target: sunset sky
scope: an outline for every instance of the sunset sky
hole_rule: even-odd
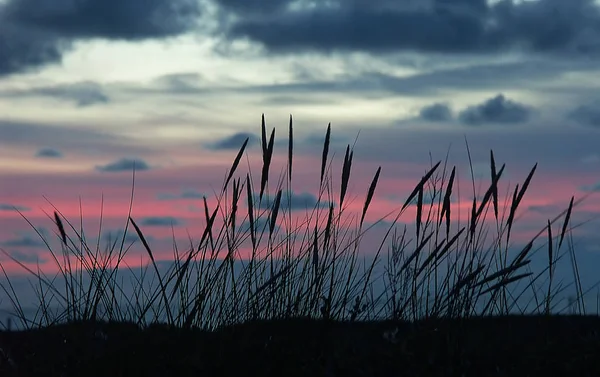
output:
[[[331,122],[334,190],[337,194],[345,146],[356,143],[349,190],[351,210],[360,213],[368,187],[378,166],[382,167],[381,178],[366,221],[370,224],[403,204],[413,187],[433,163],[449,157],[447,174],[455,164],[461,189],[454,197],[464,223],[469,213],[472,190],[466,139],[474,167],[477,195],[482,196],[490,181],[489,164],[492,149],[498,166],[507,164],[500,186],[500,205],[518,182],[520,186],[535,163],[539,165],[521,205],[513,243],[524,243],[570,204],[568,200],[596,192],[574,210],[573,225],[595,219],[573,231],[584,286],[599,281],[600,255],[600,155],[600,2],[591,0],[402,0],[281,1],[277,0],[0,0],[0,247],[21,262],[52,271],[55,267],[44,243],[14,207],[43,232],[56,252],[61,252],[51,215],[55,207],[78,228],[82,203],[84,229],[90,245],[97,244],[102,195],[104,195],[101,249],[125,227],[131,191],[133,162],[137,168],[132,216],[148,237],[158,260],[167,260],[173,256],[172,224],[179,247],[188,249],[188,233],[197,243],[204,225],[203,195],[212,209],[226,173],[245,138],[250,137],[248,152],[257,193],[260,174],[260,124],[264,112],[267,130],[277,129],[271,195],[285,165],[289,116],[293,117],[295,146],[292,209],[301,219],[318,195],[321,150],[327,125]],[[23,271],[2,254],[0,261],[10,274]],[[139,240],[132,248],[130,264],[135,264],[143,254]],[[399,220],[412,226],[415,212],[413,207]],[[571,264],[565,258],[558,269],[569,279]],[[244,181],[248,163],[244,157],[238,175]],[[383,231],[374,227],[374,243]],[[490,214],[491,236],[496,232]],[[552,231],[560,232],[561,220]]]

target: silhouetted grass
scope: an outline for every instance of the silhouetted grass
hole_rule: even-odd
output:
[[[229,355],[229,361],[239,358],[247,363],[261,363],[242,355],[248,353],[259,359],[258,347],[271,356],[261,360],[267,374],[287,369],[277,357],[292,359],[307,352],[306,365],[295,369],[298,375],[379,375],[385,371],[407,375],[457,375],[459,369],[471,371],[493,367],[488,362],[469,360],[468,356],[481,358],[485,342],[472,340],[482,329],[474,316],[507,316],[516,310],[522,315],[534,315],[528,324],[500,329],[501,319],[483,327],[497,335],[498,348],[510,343],[503,334],[523,335],[530,324],[533,336],[548,335],[546,340],[516,342],[512,347],[538,345],[541,358],[551,336],[562,337],[574,320],[552,319],[551,313],[557,313],[555,297],[567,287],[553,282],[556,264],[567,254],[573,264],[579,314],[586,314],[572,241],[565,253],[562,242],[570,240],[573,225],[569,223],[573,209],[591,194],[576,200],[573,196],[565,210],[550,220],[511,261],[508,252],[517,212],[537,168],[535,164],[521,186],[517,185],[501,212],[498,201],[498,185],[506,166],[496,167],[494,153],[490,151],[490,184],[479,202],[473,178],[472,209],[466,224],[453,223],[451,202],[457,185],[455,166],[448,175],[448,158],[432,164],[401,206],[365,229],[364,222],[378,184],[382,167],[377,168],[365,196],[359,221],[353,230],[347,208],[347,191],[350,184],[354,149],[348,144],[343,160],[339,196],[335,199],[330,156],[331,125],[327,129],[323,145],[317,205],[308,209],[305,222],[293,225],[291,211],[293,151],[293,123],[289,121],[287,169],[273,190],[270,172],[274,149],[275,128],[268,137],[263,114],[261,132],[262,166],[259,183],[250,172],[243,179],[235,176],[249,139],[240,147],[212,209],[203,199],[205,228],[198,244],[181,253],[175,244],[173,267],[161,275],[152,247],[131,215],[135,182],[135,169],[128,218],[120,244],[103,253],[87,244],[82,225],[78,231],[55,207],[54,218],[61,244],[60,255],[45,242],[65,284],[64,292],[55,287],[52,280],[0,250],[36,278],[40,308],[35,320],[27,319],[3,266],[7,283],[1,287],[10,300],[23,327],[48,334],[66,320],[74,326],[90,325],[96,331],[88,337],[86,347],[97,343],[99,324],[107,320],[119,335],[126,328],[131,338],[115,335],[120,343],[110,343],[121,354],[109,353],[111,363],[150,363],[157,360],[148,345],[178,339],[190,359],[180,360],[177,375],[195,375],[193,356],[205,352],[211,355],[213,376],[230,370],[216,348]],[[158,287],[149,292],[143,287],[146,270],[142,271],[133,297],[125,294],[115,275],[129,247],[124,246],[130,224],[138,236],[158,278]],[[359,271],[358,260],[362,236],[379,222],[393,217],[387,232],[375,250],[374,258]],[[535,240],[547,234],[548,267],[536,273],[529,268]],[[376,297],[372,291],[374,268],[382,258],[388,244],[384,292]],[[397,221],[416,200],[415,239],[409,240],[406,227],[398,232]],[[95,362],[72,354],[72,359],[60,362],[76,371],[101,375],[87,368]],[[30,330],[9,345],[23,362],[33,363],[32,349],[13,344],[30,336]],[[497,231],[488,248],[483,245],[489,231],[483,222],[492,215]],[[559,321],[554,335],[535,326],[546,321]],[[250,240],[250,259],[240,259],[240,245]],[[518,300],[529,290],[534,300],[521,309]],[[151,327],[146,317],[152,312],[153,323],[166,319],[166,325]],[[65,309],[54,316],[49,307],[56,301]],[[62,330],[63,341],[69,331],[82,337],[85,330]],[[234,262],[241,263],[242,269],[236,277]],[[156,366],[144,375],[160,375]],[[217,214],[221,214],[222,224],[215,229]],[[41,356],[36,362],[57,363]],[[441,365],[452,373],[437,374]],[[525,289],[509,289],[524,281]],[[557,236],[552,233],[557,222],[561,229]],[[541,366],[532,362],[530,366],[535,373]],[[287,196],[288,209],[282,205],[282,196]],[[50,340],[55,335],[47,335],[47,347],[53,347]],[[365,365],[347,369],[358,360]],[[84,273],[91,278],[89,284],[84,284]],[[434,199],[426,205],[424,194]],[[600,322],[586,318],[596,328]],[[288,335],[275,331],[280,325]],[[254,197],[255,187],[259,187],[259,197]],[[217,333],[222,343],[213,343]],[[263,323],[273,327],[262,331]],[[301,344],[289,344],[287,337]],[[505,375],[518,375],[508,369]],[[163,359],[163,366],[173,362]]]

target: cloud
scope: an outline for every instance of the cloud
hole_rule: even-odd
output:
[[[20,238],[17,238],[13,239],[3,242],[3,245],[7,247],[44,247],[45,245],[42,240],[38,239],[35,239],[29,236],[25,235]]]
[[[64,0],[9,0],[3,10],[3,14],[8,15],[13,21],[25,26],[40,28],[68,38],[99,38],[121,40],[138,40],[150,38],[160,38],[179,35],[191,29],[201,12],[199,2],[192,0],[82,0],[78,1]]]
[[[162,193],[157,195],[158,200],[167,200],[190,199],[202,199],[205,195],[202,193],[198,191],[191,189],[186,189],[188,190],[183,190],[181,193],[177,194]]]
[[[124,135],[114,135],[106,132],[104,126],[108,123],[103,123],[101,119],[96,119],[92,122],[74,125],[57,124],[41,122],[16,121],[4,119],[0,119],[0,147],[7,146],[37,149],[42,145],[51,145],[55,148],[72,152],[78,151],[87,154],[100,151],[112,156],[124,153],[146,153],[153,150],[132,141],[133,139]]]
[[[271,14],[283,10],[292,2],[288,0],[214,0],[217,4],[224,8],[239,14],[247,14],[251,12],[255,14]]]
[[[148,226],[154,226],[161,227],[166,226],[170,227],[171,225],[176,226],[180,224],[179,220],[173,217],[169,216],[166,216],[162,217],[146,217],[142,219],[141,224],[141,225]]]
[[[61,62],[64,53],[69,50],[74,41],[92,39],[126,40],[133,41],[154,38],[163,38],[177,36],[194,29],[198,18],[201,14],[201,6],[197,0],[82,0],[78,1],[64,0],[9,0],[0,5],[0,46],[5,46],[0,53],[0,76],[23,72],[50,64]]]
[[[488,100],[481,104],[469,107],[459,113],[459,119],[464,123],[470,125],[479,125],[489,123],[498,123],[505,124],[524,123],[530,119],[532,111],[529,107],[514,101],[508,100],[501,93],[495,97]]]
[[[256,142],[254,134],[244,132],[240,132],[228,137],[224,138],[213,143],[208,145],[210,149],[217,150],[230,150],[232,149],[239,150],[243,144],[246,139],[249,138],[248,145],[249,146],[253,145]]]
[[[532,205],[527,207],[527,210],[546,216],[553,217],[565,210],[567,206],[555,204],[548,204],[546,205]],[[584,211],[577,210],[578,215],[582,215]]]
[[[246,38],[261,44],[270,52],[277,53],[304,51],[330,52],[335,51],[367,51],[373,53],[387,53],[405,51],[456,53],[502,52],[515,50],[574,56],[597,56],[600,51],[600,31],[597,27],[600,17],[599,6],[592,0],[545,0],[516,2],[505,0],[492,4],[485,0],[468,0],[454,1],[444,0],[400,2],[392,0],[349,0],[338,2],[333,6],[327,2],[313,2],[312,6],[302,8],[292,6],[291,0],[269,1],[269,5],[262,10],[262,2],[252,1],[242,6],[240,1],[219,0],[223,13],[235,13],[237,20],[222,23],[223,34],[230,41]]]
[[[587,192],[600,192],[600,181],[599,181],[595,183],[595,184],[583,186],[580,187],[580,190]]]
[[[6,203],[0,203],[0,211],[22,211],[20,212],[30,211],[30,208],[22,206],[8,204]]]
[[[255,233],[259,235],[262,234],[268,234],[270,230],[270,218],[267,214],[259,218],[254,219],[254,227]],[[238,224],[238,231],[243,234],[250,234],[250,223],[248,220],[244,220],[241,224]],[[281,227],[276,224],[273,231],[277,233],[281,231]]]
[[[114,244],[119,246],[123,238],[123,230],[109,230],[104,232],[103,233],[103,237],[104,241],[111,245],[111,247]],[[125,237],[125,244],[130,244],[134,242],[139,242],[139,236],[134,232],[128,232]],[[149,242],[155,239],[150,235],[144,235],[144,238]]]
[[[36,153],[36,157],[53,158],[59,158],[63,156],[61,152],[58,150],[51,148],[42,148]]]
[[[592,164],[600,162],[600,155],[596,154],[591,154],[586,156],[581,159],[581,162],[585,164]]]
[[[307,192],[297,194],[293,192],[289,193],[282,192],[280,206],[280,210],[284,209],[293,211],[300,210],[312,210],[318,203],[320,207],[327,207],[331,204],[325,201],[319,202],[316,196]],[[265,196],[263,196],[263,200],[261,204],[261,208],[266,209],[270,209],[274,206],[275,196],[273,195],[267,201]],[[255,203],[258,203],[259,195],[255,193]]]
[[[4,8],[8,7],[0,5],[0,46],[3,46],[0,52],[0,76],[9,75],[15,73],[23,73],[31,70],[35,68],[54,63],[60,63],[64,52],[70,48],[70,43],[60,39],[52,32],[45,32],[41,29],[17,24],[9,16]]]
[[[582,125],[594,127],[600,127],[600,100],[590,104],[585,104],[578,107],[574,109],[567,114],[567,118],[576,122]]]
[[[101,166],[96,166],[96,170],[103,172],[113,172],[132,171],[135,167],[135,171],[140,171],[149,170],[150,166],[144,161],[140,159],[134,159],[124,158],[117,161]]]
[[[16,250],[12,250],[8,252],[13,258],[19,262],[24,263],[38,263],[42,264],[47,262],[48,261],[44,258],[40,258],[38,254],[28,252],[24,252]]]
[[[74,102],[77,107],[88,107],[97,104],[107,103],[111,100],[104,92],[101,86],[97,83],[89,81],[74,83],[34,88],[27,90],[3,92],[3,95],[7,95],[13,98],[19,96],[25,97],[32,96],[38,96],[49,97],[66,101]]]
[[[419,113],[419,117],[423,120],[435,122],[446,122],[452,120],[452,112],[450,108],[447,104],[440,103],[436,103],[431,105],[423,107]]]

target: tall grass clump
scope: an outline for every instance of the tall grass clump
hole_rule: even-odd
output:
[[[431,165],[400,206],[375,223],[365,223],[382,172],[380,167],[374,172],[368,189],[361,194],[363,202],[358,218],[348,210],[354,147],[347,145],[343,158],[339,185],[334,184],[337,174],[332,167],[330,123],[324,137],[319,174],[318,202],[311,208],[306,208],[306,218],[293,221],[291,198],[293,192],[294,130],[290,115],[286,169],[276,181],[272,173],[276,129],[268,133],[263,114],[261,130],[262,167],[259,175],[238,173],[249,139],[241,145],[219,191],[215,192],[216,204],[213,208],[203,198],[204,224],[199,241],[182,252],[174,242],[173,264],[162,273],[155,252],[132,215],[135,181],[135,168],[128,217],[122,237],[104,250],[87,243],[82,224],[78,230],[55,206],[53,217],[61,249],[57,253],[38,231],[60,273],[50,278],[22,263],[4,250],[0,250],[34,277],[39,309],[33,319],[27,318],[6,271],[0,264],[7,281],[2,286],[24,328],[44,326],[63,321],[90,320],[132,321],[142,326],[161,320],[175,327],[210,329],[253,320],[302,317],[354,321],[378,319],[411,320],[442,317],[463,318],[478,315],[499,315],[517,312],[535,314],[556,312],[559,304],[555,298],[568,287],[554,280],[555,265],[568,255],[573,267],[578,313],[586,313],[583,297],[586,293],[580,283],[571,234],[572,210],[590,194],[576,200],[572,197],[562,212],[542,226],[539,232],[515,255],[510,255],[509,248],[519,208],[534,176],[537,163],[501,206],[498,192],[505,165],[497,166],[494,155],[490,150],[490,182],[482,197],[478,196],[473,179],[471,212],[464,223],[452,219],[458,183],[455,166],[448,166],[448,157]],[[117,275],[119,269],[134,270],[122,262],[131,245],[126,244],[127,231],[138,236],[150,262],[135,275],[133,294],[126,293]],[[368,245],[374,252],[372,261],[360,260],[361,243],[366,232],[385,223],[388,230],[378,244]],[[416,207],[414,235],[397,222],[410,206]],[[530,266],[531,256],[547,249],[548,266],[541,271],[533,272]],[[383,274],[376,274],[376,265],[386,259],[388,263]],[[376,294],[373,288],[376,281],[383,281],[384,290]],[[148,269],[155,274],[157,281],[147,282]],[[521,299],[528,291],[532,298],[524,305]],[[546,244],[539,248],[533,246],[538,239]],[[241,256],[245,244],[250,257]],[[486,220],[492,220],[493,226],[485,225]],[[57,303],[61,310],[53,313]]]

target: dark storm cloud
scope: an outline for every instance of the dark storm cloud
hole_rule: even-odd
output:
[[[59,158],[63,156],[63,154],[58,150],[51,148],[42,148],[36,153],[36,157],[49,158]]]
[[[600,50],[599,6],[592,0],[543,0],[515,3],[511,0],[504,0],[490,6],[486,0],[443,0],[402,2],[386,0],[352,1],[339,2],[337,7],[327,6],[322,0],[309,9],[295,10],[284,7],[289,1],[271,2],[267,12],[260,12],[261,2],[250,2],[240,6],[241,1],[221,1],[217,3],[236,3],[238,8],[228,5],[223,7],[227,12],[233,8],[238,11],[238,20],[222,26],[228,39],[247,38],[262,43],[269,51],[277,53],[305,50],[328,52],[336,50],[359,50],[375,52],[389,52],[408,51],[460,53],[495,52],[518,49],[547,53],[597,54]]]
[[[135,171],[140,171],[149,170],[150,166],[144,161],[140,159],[123,158],[117,161],[104,165],[100,166],[96,166],[96,170],[103,172],[124,172],[122,171],[132,172],[135,167]]]
[[[243,144],[246,139],[248,139],[248,147],[255,143],[255,135],[245,132],[241,132],[217,141],[208,145],[209,148],[215,150],[230,150],[232,149],[239,150]]]
[[[54,33],[33,28],[25,27],[14,22],[6,13],[1,4],[0,6],[0,77],[16,73],[20,73],[29,71],[35,68],[54,63],[60,63],[64,52],[69,48],[70,43],[57,37]]]
[[[459,119],[464,123],[470,125],[480,125],[490,123],[512,124],[517,123],[522,123],[527,121],[531,118],[532,109],[529,107],[514,101],[507,99],[501,93],[495,97],[488,100],[481,104],[474,106],[470,106],[459,113]]]
[[[287,5],[292,1],[288,0],[214,0],[217,4],[224,8],[239,14],[248,14],[249,11],[257,14],[270,14],[279,11],[284,10]]]
[[[582,105],[576,108],[567,114],[567,118],[583,125],[588,126],[596,127],[600,127],[600,101],[596,101],[595,103],[587,104]]]
[[[179,220],[173,217],[167,216],[163,217],[147,217],[142,219],[141,221],[141,225],[148,226],[152,226],[163,227],[167,226],[170,227],[171,225],[176,226],[180,224]]]
[[[79,1],[65,0],[9,0],[0,7],[0,47],[0,76],[27,71],[53,63],[58,63],[74,41],[95,38],[119,40],[141,40],[151,38],[163,38],[179,35],[193,29],[201,11],[199,2],[195,0],[83,0]]]
[[[78,1],[66,0],[9,0],[2,12],[12,20],[24,26],[38,28],[51,31],[63,37],[76,39],[81,38],[97,38],[135,40],[150,38],[160,38],[178,35],[189,30],[193,25],[200,12],[199,2],[195,0],[82,0]]]
[[[447,104],[440,103],[436,103],[431,105],[423,107],[419,113],[419,117],[423,120],[437,122],[444,122],[452,120],[452,112],[450,108]]]

